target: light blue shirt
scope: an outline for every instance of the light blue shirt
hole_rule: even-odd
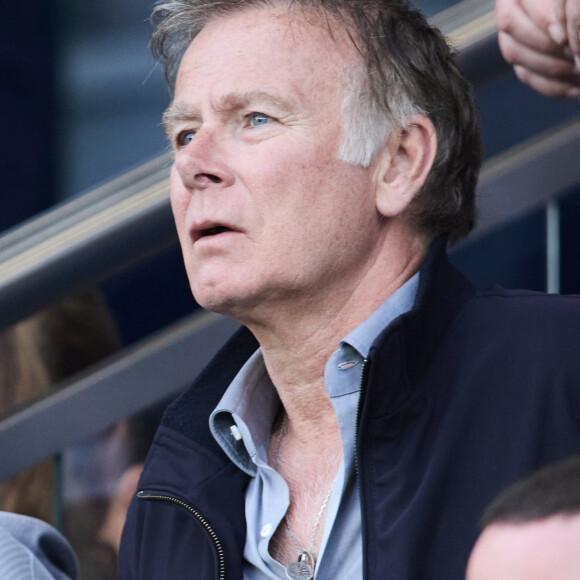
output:
[[[247,490],[245,504],[247,531],[244,552],[244,580],[285,579],[285,567],[272,558],[269,552],[269,542],[289,507],[289,489],[284,479],[267,463],[267,452],[272,426],[280,406],[280,400],[265,368],[261,350],[258,349],[239,372],[210,417],[210,428],[217,442],[236,465],[251,476]],[[362,555],[360,503],[354,463],[356,420],[360,389],[362,365],[374,340],[394,319],[411,309],[415,299],[419,278],[418,272],[391,296],[369,317],[339,343],[338,348],[330,357],[325,367],[325,384],[338,419],[343,449],[343,459],[337,474],[328,506],[315,574],[316,579],[349,580],[362,577]]]
[[[58,532],[48,524],[38,519],[22,515],[4,512],[0,512],[0,579],[5,580],[78,580],[78,566],[76,557],[68,541]]]

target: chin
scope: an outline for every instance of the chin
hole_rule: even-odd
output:
[[[210,311],[222,314],[224,310],[231,301],[220,295],[220,296],[213,295],[206,292],[197,291],[192,289],[193,296],[197,303],[203,308]]]
[[[232,288],[225,288],[223,284],[220,287],[202,288],[192,285],[192,292],[196,302],[206,310],[233,317],[233,313],[239,310],[241,305],[244,301],[242,293],[234,291]]]
[[[234,319],[244,325],[251,326],[261,320],[264,313],[264,305],[268,302],[268,298],[249,292],[247,288],[245,292],[239,291],[213,293],[203,292],[198,292],[199,298],[194,291],[194,297],[199,305],[206,310]]]

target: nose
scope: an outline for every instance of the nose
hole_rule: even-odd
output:
[[[191,190],[201,190],[213,188],[226,188],[234,183],[234,173],[227,163],[223,145],[220,148],[216,142],[216,136],[208,130],[200,129],[188,145],[177,152],[174,164],[176,170],[184,186]]]

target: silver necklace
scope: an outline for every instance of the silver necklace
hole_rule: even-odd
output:
[[[298,557],[296,561],[291,562],[287,565],[285,570],[287,578],[291,580],[312,580],[313,578],[316,565],[316,559],[314,553],[314,544],[322,516],[326,509],[332,492],[333,485],[332,484],[320,508],[314,523],[309,545],[307,551],[301,548],[296,537],[291,528],[288,517],[285,514],[284,519],[287,532],[297,552]],[[287,433],[288,425],[287,416],[285,413],[277,440],[277,445],[274,460],[274,468],[279,472],[280,454],[282,440]]]

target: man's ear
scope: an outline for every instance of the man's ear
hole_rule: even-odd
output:
[[[414,115],[407,118],[405,128],[399,128],[392,133],[376,161],[376,206],[380,214],[386,217],[392,217],[402,213],[421,189],[433,165],[437,149],[437,138],[435,129],[431,121],[425,115]]]

